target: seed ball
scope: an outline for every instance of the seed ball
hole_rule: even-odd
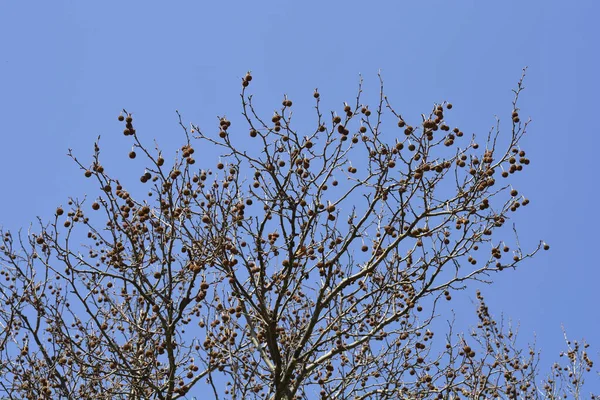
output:
[[[95,210],[99,210],[100,206],[97,202],[94,202],[92,205],[92,209]]]
[[[250,136],[254,138],[255,137],[257,136],[257,131],[255,129],[251,129],[250,132]]]
[[[59,208],[56,209],[56,215],[60,216],[63,215],[64,211],[63,209],[59,207]]]
[[[129,154],[129,158],[132,159],[133,159],[137,156],[136,155],[135,151],[131,151]]]
[[[360,133],[365,133],[367,130],[368,129],[364,126],[361,126],[359,129]]]
[[[547,244],[544,244],[543,248],[545,249],[543,250],[549,250],[550,248],[551,247]]]
[[[91,177],[92,173],[90,170],[86,170],[84,174],[85,177],[87,178]]]
[[[119,115],[118,118],[118,120],[122,122],[123,120],[124,122],[124,118],[125,119],[123,115]]]
[[[221,170],[224,168],[224,164],[220,162],[217,164],[217,168]]]
[[[313,97],[317,99],[321,96],[320,95],[316,90],[313,94]]]
[[[132,122],[132,118],[131,116],[127,116],[125,119],[127,123],[131,123]]]
[[[510,194],[514,197],[518,195],[518,191],[516,189],[512,189]]]
[[[452,109],[453,106],[452,103],[449,103],[446,105],[447,109]]]
[[[244,80],[248,82],[252,81],[253,78],[251,74],[249,73],[247,73],[244,79]]]
[[[245,87],[247,87],[249,84],[247,80],[243,80],[242,82],[242,86]]]
[[[220,138],[224,138],[228,135],[227,134],[226,132],[222,130],[222,131],[219,132],[219,136]]]

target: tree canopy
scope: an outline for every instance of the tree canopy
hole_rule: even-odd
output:
[[[512,182],[512,176],[526,171],[530,161],[520,142],[529,125],[518,106],[524,76],[518,81],[506,126],[497,120],[493,129],[482,135],[467,135],[450,120],[453,104],[443,101],[421,116],[404,115],[386,96],[382,79],[377,103],[363,104],[361,80],[356,97],[331,113],[322,110],[319,90],[314,90],[315,120],[312,129],[296,129],[293,101],[286,96],[271,116],[260,114],[250,93],[252,74],[242,78],[241,107],[245,126],[234,125],[225,117],[219,117],[215,127],[203,128],[180,119],[182,145],[175,155],[149,145],[151,133],[137,131],[132,113],[125,111],[118,117],[132,143],[129,159],[143,158],[145,165],[137,184],[126,185],[102,158],[100,142],[95,143],[91,163],[70,154],[84,176],[96,182],[99,193],[84,198],[72,197],[66,207],[58,207],[54,217],[19,235],[4,231],[0,257],[1,284],[0,393],[9,398],[126,399],[230,398],[235,399],[380,399],[581,398],[584,375],[592,369],[585,342],[567,342],[565,364],[557,363],[547,377],[540,375],[536,348],[519,348],[514,327],[492,316],[478,291],[478,325],[469,333],[454,332],[451,315],[441,316],[450,322],[446,331],[433,323],[441,304],[474,281],[491,282],[494,274],[517,267],[550,245],[542,241],[534,248],[522,249],[510,216],[525,209],[529,201]],[[216,154],[221,155],[216,165],[207,163]]]

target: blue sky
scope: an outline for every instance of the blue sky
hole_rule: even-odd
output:
[[[364,76],[367,96],[377,96],[377,71],[381,69],[391,101],[413,118],[430,110],[432,103],[449,100],[456,106],[450,117],[465,130],[483,135],[494,124],[494,115],[509,121],[512,91],[525,65],[529,68],[520,109],[534,120],[522,144],[533,164],[516,181],[532,203],[516,219],[524,247],[544,238],[552,247],[519,269],[497,275],[493,286],[473,285],[463,296],[464,323],[476,314],[469,301],[481,287],[494,314],[504,313],[520,323],[523,339],[533,339],[534,332],[546,362],[557,356],[562,344],[561,323],[572,338],[587,337],[600,363],[600,315],[597,311],[600,268],[595,249],[598,245],[600,218],[591,203],[598,198],[597,155],[600,139],[594,121],[599,88],[598,23],[599,3],[591,0],[555,1],[354,1],[168,2],[82,2],[57,0],[50,2],[0,2],[0,167],[3,189],[0,198],[0,224],[9,229],[25,228],[38,216],[47,220],[69,195],[81,197],[89,189],[76,165],[65,155],[69,147],[82,159],[90,160],[94,138],[102,134],[103,151],[113,171],[125,166],[130,145],[116,117],[123,107],[135,114],[137,128],[150,142],[154,137],[164,148],[181,143],[175,110],[179,110],[187,121],[216,127],[216,114],[238,119],[240,80],[249,69],[254,73],[253,92],[266,111],[278,106],[284,93],[309,112],[314,87],[318,87],[327,106],[337,107],[355,95],[359,72]]]

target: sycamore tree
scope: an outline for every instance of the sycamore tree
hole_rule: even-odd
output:
[[[530,161],[520,143],[530,121],[522,119],[517,102],[523,88],[523,77],[515,90],[509,122],[501,131],[499,122],[483,136],[466,135],[448,119],[453,104],[442,102],[421,116],[405,115],[387,99],[382,82],[376,104],[363,104],[362,80],[355,97],[336,112],[323,113],[318,90],[314,90],[315,120],[310,130],[294,128],[293,101],[286,96],[271,116],[257,111],[250,91],[251,73],[242,78],[241,108],[244,124],[234,125],[224,116],[210,129],[186,123],[180,115],[182,147],[172,155],[149,143],[151,133],[136,131],[132,114],[124,111],[118,118],[133,146],[128,157],[144,164],[137,184],[125,185],[102,159],[98,141],[88,162],[69,153],[85,177],[97,183],[98,191],[57,208],[54,217],[18,234],[2,231],[0,301],[0,394],[5,399],[365,399],[552,398],[582,396],[583,375],[592,368],[585,343],[569,342],[564,364],[556,364],[546,378],[539,374],[537,350],[517,346],[515,330],[491,316],[479,292],[478,326],[463,334],[431,324],[440,305],[474,281],[489,282],[495,273],[518,266],[549,245],[542,241],[534,248],[522,249],[510,218],[530,202],[511,182],[511,176],[526,171]]]

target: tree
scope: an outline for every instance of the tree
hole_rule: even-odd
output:
[[[253,77],[248,73],[242,80],[242,114],[248,127],[232,127],[228,118],[220,117],[217,136],[179,120],[186,141],[174,158],[165,156],[160,149],[148,147],[136,130],[130,112],[118,116],[134,146],[128,157],[144,156],[146,166],[139,183],[148,193],[128,189],[103,166],[97,141],[91,165],[70,154],[86,177],[96,181],[101,193],[92,201],[71,199],[65,209],[58,207],[54,219],[25,235],[3,232],[1,299],[3,303],[0,378],[3,395],[9,398],[128,399],[176,399],[210,391],[217,398],[307,399],[319,397],[340,399],[509,398],[554,398],[582,384],[581,374],[592,367],[583,344],[576,344],[568,357],[579,369],[578,381],[550,379],[540,386],[535,349],[519,350],[512,329],[492,319],[480,293],[479,326],[469,335],[455,335],[451,328],[440,342],[432,327],[435,309],[471,281],[489,281],[492,273],[515,267],[549,245],[542,242],[528,252],[520,248],[515,230],[505,228],[512,213],[524,208],[529,201],[509,184],[511,175],[526,170],[529,160],[519,143],[530,122],[521,120],[517,101],[523,89],[523,76],[514,90],[510,134],[502,137],[499,122],[481,143],[446,122],[452,103],[437,104],[416,122],[394,109],[382,89],[374,109],[362,103],[362,80],[355,100],[338,113],[322,114],[319,91],[315,90],[316,123],[311,132],[298,132],[292,125],[292,101],[286,97],[271,119],[262,118],[247,90]],[[217,149],[222,157],[215,167],[196,167],[197,150],[207,155]],[[385,126],[383,115],[390,115],[397,127]]]

